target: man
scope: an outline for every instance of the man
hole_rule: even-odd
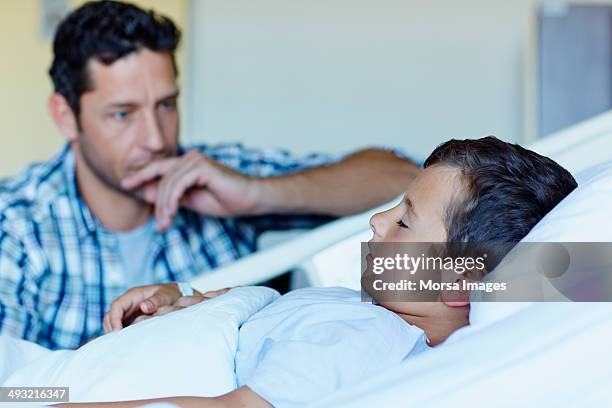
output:
[[[69,404],[65,406],[119,408],[138,407],[150,402],[171,402],[180,407],[299,407],[309,405],[339,389],[358,386],[373,373],[380,374],[402,364],[410,364],[410,358],[442,343],[455,331],[469,324],[469,296],[461,289],[441,290],[436,301],[406,301],[415,298],[404,293],[397,302],[388,292],[375,295],[376,305],[361,301],[360,293],[344,288],[307,288],[293,291],[281,297],[248,319],[240,328],[235,367],[238,389],[214,398],[178,397],[152,400],[105,403]],[[395,243],[459,243],[477,244],[488,255],[484,269],[452,270],[447,272],[459,281],[479,281],[485,273],[492,271],[515,243],[519,241],[553,208],[578,185],[571,174],[552,160],[518,146],[488,137],[475,140],[451,140],[437,147],[425,162],[425,169],[410,186],[403,199],[397,206],[372,217],[370,223],[373,232],[369,251],[375,256],[383,244],[393,247]],[[462,259],[463,254],[455,253],[453,259]]]
[[[127,4],[104,1],[85,4],[67,17],[58,28],[53,44],[54,56],[50,72],[55,90],[49,101],[49,112],[68,143],[64,149],[50,161],[32,166],[0,185],[0,333],[34,341],[49,348],[75,348],[101,332],[103,317],[112,300],[131,287],[153,283],[187,281],[198,274],[233,261],[256,250],[257,235],[270,228],[313,227],[330,218],[358,212],[387,201],[401,192],[420,170],[416,165],[385,150],[365,150],[334,161],[320,154],[299,158],[283,151],[248,150],[239,145],[205,146],[187,150],[178,145],[178,90],[174,56],[181,34],[171,20]]]

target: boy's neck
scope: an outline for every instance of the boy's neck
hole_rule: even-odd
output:
[[[449,307],[441,303],[439,308],[435,308],[430,315],[424,316],[419,316],[400,313],[395,313],[408,323],[422,329],[426,334],[428,341],[428,345],[435,346],[446,340],[452,333],[461,328],[469,325],[469,306],[461,307]]]

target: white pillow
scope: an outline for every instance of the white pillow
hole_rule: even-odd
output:
[[[15,338],[5,335],[0,335],[0,385],[14,372],[20,368],[25,366],[35,360],[39,359],[52,353],[52,351],[40,346],[35,343]]]
[[[589,168],[581,172],[576,176],[579,186],[546,215],[529,233],[521,242],[612,242],[612,160]],[[471,304],[470,317],[471,325],[481,327],[502,319],[533,304],[529,302],[475,302]]]
[[[579,186],[538,223],[522,241],[527,242],[612,242],[612,160],[582,171],[576,176]]]
[[[237,346],[238,329],[243,322],[278,297],[278,293],[272,289],[261,287],[233,288],[227,293],[189,308],[161,317],[150,319],[122,330],[102,336],[75,351],[57,351],[48,353],[17,371],[2,386],[70,386],[70,402],[79,402],[130,400],[184,395],[189,396],[214,396],[223,394],[236,388],[234,369],[234,358]]]

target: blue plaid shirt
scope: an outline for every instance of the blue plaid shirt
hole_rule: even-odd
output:
[[[68,146],[48,162],[32,165],[18,175],[0,182],[0,333],[29,340],[53,349],[77,347],[101,333],[103,317],[111,302],[128,289],[118,252],[116,235],[99,224],[81,198],[76,183],[74,153]],[[149,252],[156,282],[186,281],[202,272],[227,264],[256,250],[256,240],[259,233],[271,229],[310,228],[330,219],[322,216],[272,216],[223,219],[205,216],[186,210],[180,210],[172,227],[162,233],[156,233]],[[225,165],[252,176],[262,177],[283,174],[331,162],[331,157],[316,154],[299,159],[283,150],[252,150],[233,144],[217,146],[195,146],[198,150]]]

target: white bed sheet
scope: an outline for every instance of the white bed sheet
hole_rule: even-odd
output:
[[[261,287],[242,287],[232,289],[228,293],[186,309],[165,316],[154,318],[93,340],[76,351],[69,350],[51,351],[40,348],[26,341],[0,336],[0,362],[11,362],[10,356],[20,356],[12,361],[13,367],[5,367],[5,378],[0,380],[0,385],[18,387],[32,386],[57,387],[69,387],[70,402],[111,401],[134,400],[175,396],[214,396],[223,394],[236,388],[234,358],[237,348],[239,327],[249,318],[277,298],[279,293],[269,288]]]
[[[612,336],[612,303],[539,303],[530,306],[515,314],[481,329],[467,327],[465,331],[478,331],[477,336],[459,334],[458,339],[418,356],[387,373],[373,373],[373,377],[355,387],[343,390],[312,405],[318,407],[342,407],[403,406],[407,407],[490,406],[500,407],[507,406],[610,406],[612,395],[609,390],[612,379],[612,366],[610,362],[609,340]]]

